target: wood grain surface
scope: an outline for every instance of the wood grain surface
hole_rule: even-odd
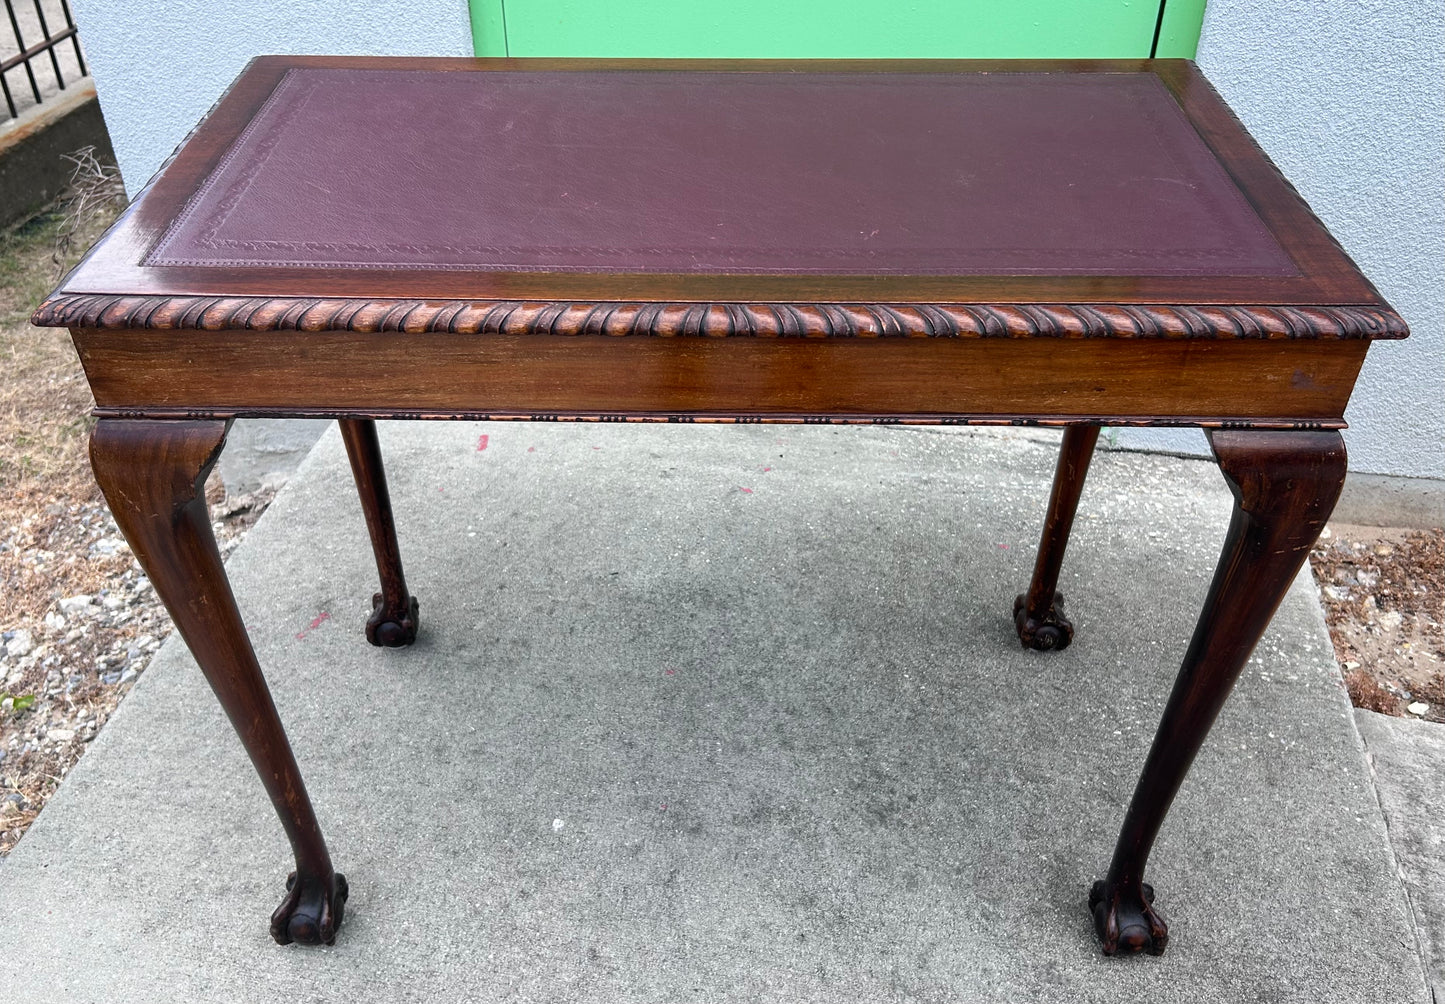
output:
[[[1007,419],[1016,416],[1129,424],[1258,424],[1262,427],[1338,426],[1369,342],[1361,340],[1178,339],[1174,340],[955,338],[621,338],[604,335],[549,336],[394,333],[238,331],[184,332],[77,330],[75,340],[101,414],[234,416],[271,414],[424,417],[474,416],[501,417],[623,416],[745,418]]]

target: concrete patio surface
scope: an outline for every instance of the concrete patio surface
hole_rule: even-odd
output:
[[[1445,1004],[1445,726],[1435,723],[1390,717],[1360,708],[1354,712],[1366,749],[1387,826],[1422,948],[1434,1001]]]
[[[1172,936],[1163,958],[1102,958],[1083,901],[1100,876],[1210,577],[1231,502],[1216,469],[1204,462],[1114,452],[1096,457],[1063,576],[1077,639],[1064,653],[1023,652],[1012,633],[1011,602],[1028,581],[1057,446],[1042,430],[416,423],[383,428],[408,580],[421,599],[422,638],[412,650],[376,651],[361,636],[376,577],[339,436],[331,429],[228,563],[232,581],[352,900],[334,949],[277,948],[265,928],[291,863],[285,841],[247,759],[184,647],[173,637],[0,871],[1,999],[38,1002],[511,1001],[1426,1002],[1419,944],[1361,744],[1308,578],[1296,582],[1180,793],[1149,866]]]

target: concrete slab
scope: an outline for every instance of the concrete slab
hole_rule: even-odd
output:
[[[308,454],[325,430],[333,424],[330,420],[242,419],[233,424],[217,468],[228,498],[232,499],[264,489],[275,489],[285,484]]]
[[[1305,580],[1296,583],[1178,799],[1150,866],[1174,938],[1164,958],[1101,958],[1083,906],[1088,884],[1100,874],[1209,578],[1230,502],[1216,471],[1202,462],[1127,454],[1098,456],[1064,574],[1079,637],[1065,653],[1022,652],[1012,634],[1010,604],[1028,578],[1055,450],[1045,437],[988,431],[886,428],[408,424],[384,430],[409,577],[422,600],[423,638],[412,651],[371,650],[360,635],[375,576],[337,434],[331,430],[231,560],[230,573],[352,899],[336,948],[276,948],[265,931],[290,861],[276,821],[234,737],[182,646],[171,642],[0,872],[7,995],[45,1001],[738,1001],[1423,1002],[1427,995],[1413,928],[1318,606]]]
[[[1434,1000],[1445,1004],[1445,855],[1445,821],[1441,815],[1445,802],[1445,726],[1436,723],[1396,718],[1357,708],[1355,715],[1374,775],[1393,850],[1398,860],[1426,963]]]

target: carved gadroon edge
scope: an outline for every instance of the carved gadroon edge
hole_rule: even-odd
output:
[[[56,294],[44,301],[31,319],[34,325],[108,329],[405,332],[589,335],[820,337],[965,337],[1352,339],[1403,338],[1409,330],[1391,309],[1371,306],[1315,306],[1042,304],[716,303],[365,300],[357,299]]]

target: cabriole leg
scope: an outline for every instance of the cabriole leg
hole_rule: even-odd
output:
[[[1104,953],[1146,951],[1161,955],[1167,942],[1167,927],[1152,906],[1153,889],[1142,881],[1147,858],[1170,805],[1229,692],[1315,542],[1339,496],[1346,474],[1346,454],[1340,433],[1333,431],[1290,432],[1221,430],[1208,432],[1212,449],[1237,501],[1215,576],[1129,808],[1106,879],[1094,884],[1088,901]]]
[[[372,543],[382,588],[373,598],[373,611],[366,625],[366,637],[372,645],[389,647],[408,646],[416,640],[420,604],[407,590],[402,567],[376,427],[373,420],[343,420],[339,424],[350,461]]]
[[[1042,538],[1029,591],[1017,597],[1014,606],[1015,625],[1023,647],[1039,650],[1063,649],[1069,645],[1073,636],[1073,626],[1064,615],[1062,594],[1056,589],[1067,543],[1088,468],[1100,431],[1097,425],[1070,425],[1065,428]]]
[[[277,943],[332,944],[342,919],[348,889],[344,877],[335,872],[301,776],[231,592],[212,531],[203,485],[223,446],[228,421],[162,421],[101,419],[91,436],[90,451],[94,472],[117,522],[237,732],[270,797],[295,854],[296,870],[288,879],[286,896],[271,919],[271,932]]]

